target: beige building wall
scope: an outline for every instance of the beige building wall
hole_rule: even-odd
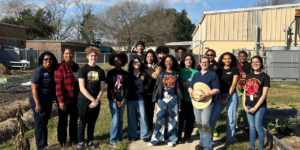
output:
[[[211,14],[205,14],[203,19],[199,27],[197,27],[193,35],[193,40],[201,40],[202,41],[200,54],[204,54],[206,50],[205,47],[208,47],[215,50],[219,56],[222,53],[227,51],[232,52],[232,49],[243,48],[254,49],[255,45],[256,33],[256,26],[260,27],[260,42],[264,43],[264,47],[281,46],[285,46],[285,41],[286,35],[285,31],[286,27],[291,25],[292,31],[295,35],[295,21],[292,25],[294,18],[295,13],[295,9],[300,9],[300,7],[290,7],[288,8],[264,9],[253,11],[226,12]],[[197,43],[193,47],[193,53],[198,54],[199,49]],[[293,43],[294,35],[292,35],[288,46],[291,46]],[[300,38],[297,39],[300,41]]]

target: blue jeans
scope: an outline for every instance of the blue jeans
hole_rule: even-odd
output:
[[[235,91],[228,100],[227,104],[225,105],[222,104],[219,99],[218,96],[216,96],[214,109],[211,118],[211,125],[212,133],[216,126],[216,123],[219,117],[225,106],[226,106],[226,114],[227,112],[226,119],[226,141],[230,142],[234,142],[235,138],[236,126],[236,115],[237,109],[239,102],[237,92]],[[225,99],[228,94],[229,93],[221,93],[222,100],[223,99]]]
[[[176,95],[170,95],[174,97],[167,103],[166,102],[162,100],[158,100],[158,107],[156,113],[156,122],[154,128],[153,135],[152,133],[151,143],[154,145],[158,145],[161,141],[165,132],[164,133],[166,125],[168,127],[168,131],[166,132],[167,136],[166,135],[165,141],[170,142],[176,143],[178,139],[178,132],[179,128],[178,117],[178,100]]]
[[[147,118],[145,108],[144,100],[132,101],[128,100],[127,103],[127,107],[128,125],[128,129],[129,137],[132,138],[137,138],[138,136],[137,117],[137,113],[140,121],[140,128],[141,132],[140,137],[142,139],[149,138],[151,134],[148,127]]]
[[[250,128],[250,147],[251,149],[255,149],[255,143],[256,135],[256,131],[258,132],[259,140],[259,146],[258,150],[263,150],[264,140],[264,135],[263,124],[264,118],[267,108],[265,107],[260,107],[255,113],[251,114],[252,113],[247,113],[247,116]],[[250,108],[252,107],[248,106],[247,105],[248,109],[252,109]]]
[[[200,140],[199,145],[205,149],[203,150],[212,150],[213,140],[210,123],[211,119],[211,117],[214,107],[214,103],[211,103],[209,106],[203,109],[198,109],[194,107],[193,106],[196,121],[198,129],[200,133]]]
[[[112,121],[110,131],[110,144],[115,143],[116,143],[117,140],[122,140],[123,132],[123,118],[125,107],[125,106],[119,108],[115,102],[111,100],[109,100],[109,105],[112,117]]]

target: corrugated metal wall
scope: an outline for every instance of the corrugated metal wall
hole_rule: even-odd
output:
[[[285,34],[284,29],[292,23],[294,19],[294,14],[296,7],[292,8],[282,8],[265,10],[251,11],[227,13],[211,14],[207,14],[201,24],[201,37],[202,41],[209,40],[219,41],[217,40],[225,41],[255,41],[256,33],[256,26],[259,26],[261,29],[261,41],[285,41]],[[292,28],[295,29],[295,23],[293,23]]]
[[[268,53],[267,54],[267,60],[266,58],[268,68],[267,72],[270,77],[272,81],[299,81],[300,74],[299,73],[299,65],[300,57],[299,59],[300,53],[300,51],[272,51]]]

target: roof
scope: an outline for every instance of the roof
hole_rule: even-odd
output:
[[[187,48],[191,46],[193,42],[194,41],[185,41],[183,42],[174,42],[166,43],[166,46],[170,48],[174,48],[175,49],[180,46],[183,47]]]
[[[56,40],[58,41],[54,40],[26,40],[26,42],[33,42],[48,43],[70,43],[74,44],[89,45],[94,45],[92,44],[85,43],[75,42],[63,40]]]
[[[194,35],[198,27],[202,22],[204,19],[206,15],[210,14],[214,14],[229,13],[237,12],[254,11],[262,10],[273,9],[285,8],[294,7],[300,7],[300,3],[296,3],[298,4],[292,4],[276,5],[267,6],[253,7],[246,8],[230,9],[224,10],[208,11],[204,11],[202,16],[197,25],[192,35]]]
[[[23,28],[27,28],[25,26],[21,26],[12,24],[4,23],[0,23],[0,24],[5,25],[17,27]]]

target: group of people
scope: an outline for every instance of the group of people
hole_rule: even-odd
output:
[[[107,96],[112,118],[110,130],[110,144],[112,148],[116,147],[118,141],[122,141],[123,133],[123,118],[126,104],[127,106],[128,130],[130,142],[142,139],[149,146],[154,146],[160,144],[163,137],[168,146],[173,147],[177,144],[192,143],[191,136],[195,122],[200,133],[200,141],[195,150],[213,150],[213,134],[218,118],[226,106],[226,141],[223,148],[227,148],[235,141],[236,124],[240,117],[244,116],[243,120],[248,122],[250,129],[250,149],[255,149],[256,130],[259,136],[259,150],[263,149],[264,135],[262,124],[266,108],[266,96],[271,83],[268,75],[262,72],[263,62],[261,57],[255,56],[251,58],[250,63],[246,61],[249,55],[244,51],[240,51],[238,59],[231,53],[227,52],[222,54],[215,62],[216,52],[210,49],[202,56],[198,65],[192,54],[186,53],[186,49],[182,47],[176,48],[177,58],[169,54],[169,48],[164,46],[157,47],[156,51],[150,50],[144,53],[145,45],[141,40],[136,44],[137,54],[131,56],[127,71],[122,68],[128,63],[127,53],[114,53],[109,55],[109,64],[115,68],[108,71],[106,75],[104,70],[96,64],[100,50],[95,47],[87,47],[85,51],[88,63],[80,67],[73,59],[74,54],[71,48],[66,48],[63,53],[64,60],[60,64],[51,52],[44,52],[39,59],[40,66],[32,73],[31,80],[32,91],[30,95],[31,106],[34,111],[36,145],[38,150],[47,149],[47,126],[52,108],[53,100],[56,100],[59,108],[59,118],[57,130],[57,137],[59,144],[63,147],[69,144],[77,144],[77,149],[85,148],[84,138],[86,125],[87,127],[87,147],[91,149],[98,149],[99,145],[93,143],[95,125],[100,111],[101,99],[107,83]],[[194,92],[198,92],[195,86],[200,82],[210,87],[209,92],[204,92],[196,98]],[[204,108],[199,109],[193,106],[193,101],[200,102],[211,96],[212,102]],[[69,123],[69,140],[67,143],[67,127]],[[156,114],[156,121],[153,127],[153,118]]]

